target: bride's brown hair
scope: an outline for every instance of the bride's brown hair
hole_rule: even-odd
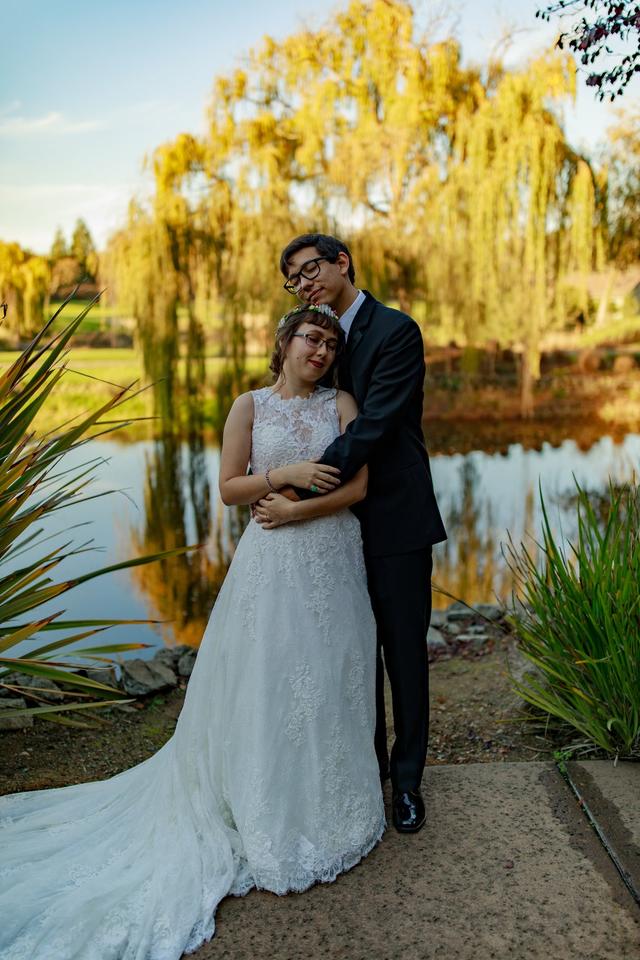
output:
[[[294,335],[303,323],[308,322],[329,332],[334,336],[338,342],[336,353],[336,360],[344,347],[345,337],[336,314],[307,306],[301,305],[288,313],[280,320],[276,333],[275,346],[270,361],[269,368],[273,374],[275,382],[282,372],[285,355],[288,347]],[[335,359],[328,372],[332,377],[333,386],[337,386],[337,366]]]

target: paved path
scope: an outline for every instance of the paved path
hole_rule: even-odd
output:
[[[377,848],[359,865],[332,884],[316,886],[303,894],[280,897],[256,890],[244,898],[227,898],[219,907],[217,935],[195,955],[198,960],[312,960],[319,957],[334,960],[534,960],[640,960],[640,910],[569,787],[552,763],[518,763],[429,766],[423,784],[428,805],[428,824],[417,836],[401,836],[390,827]],[[640,763],[627,773],[626,788],[640,794]]]
[[[633,896],[640,906],[640,762],[622,762],[615,765],[607,761],[590,761],[586,762],[571,762],[567,765],[569,779],[575,792],[612,858],[617,864]]]

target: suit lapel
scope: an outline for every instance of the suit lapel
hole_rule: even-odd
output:
[[[364,291],[365,295],[365,299],[358,311],[353,321],[347,341],[345,356],[343,362],[346,365],[350,365],[352,356],[360,343],[371,320],[377,301],[368,291]]]

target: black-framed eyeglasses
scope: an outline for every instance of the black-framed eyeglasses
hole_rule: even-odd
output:
[[[304,263],[298,272],[289,277],[283,286],[286,291],[292,294],[297,294],[300,284],[301,278],[311,280],[318,276],[320,269],[319,263],[330,258],[321,256],[309,260]]]
[[[300,332],[292,334],[292,337],[300,337],[304,338],[308,346],[316,350],[324,343],[328,353],[334,353],[338,350],[339,341],[335,338],[326,339],[315,333],[303,333]]]

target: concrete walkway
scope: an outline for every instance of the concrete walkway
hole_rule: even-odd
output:
[[[620,763],[614,766],[612,762],[602,761],[569,762],[567,771],[570,782],[585,812],[592,822],[609,854],[616,864],[633,896],[640,906],[640,763]]]
[[[498,960],[505,958],[556,960],[638,960],[640,956],[640,910],[572,791],[552,762],[428,766],[423,786],[428,806],[428,823],[417,836],[401,836],[390,827],[379,845],[363,862],[332,884],[316,886],[303,894],[283,897],[254,891],[244,898],[227,898],[218,908],[216,937],[196,954],[197,960],[309,960],[314,957],[341,960]],[[623,777],[611,779],[612,763],[597,770],[601,794],[612,793],[611,804],[627,833],[617,833],[624,846],[631,832],[619,810],[640,796],[640,764],[626,765]]]

